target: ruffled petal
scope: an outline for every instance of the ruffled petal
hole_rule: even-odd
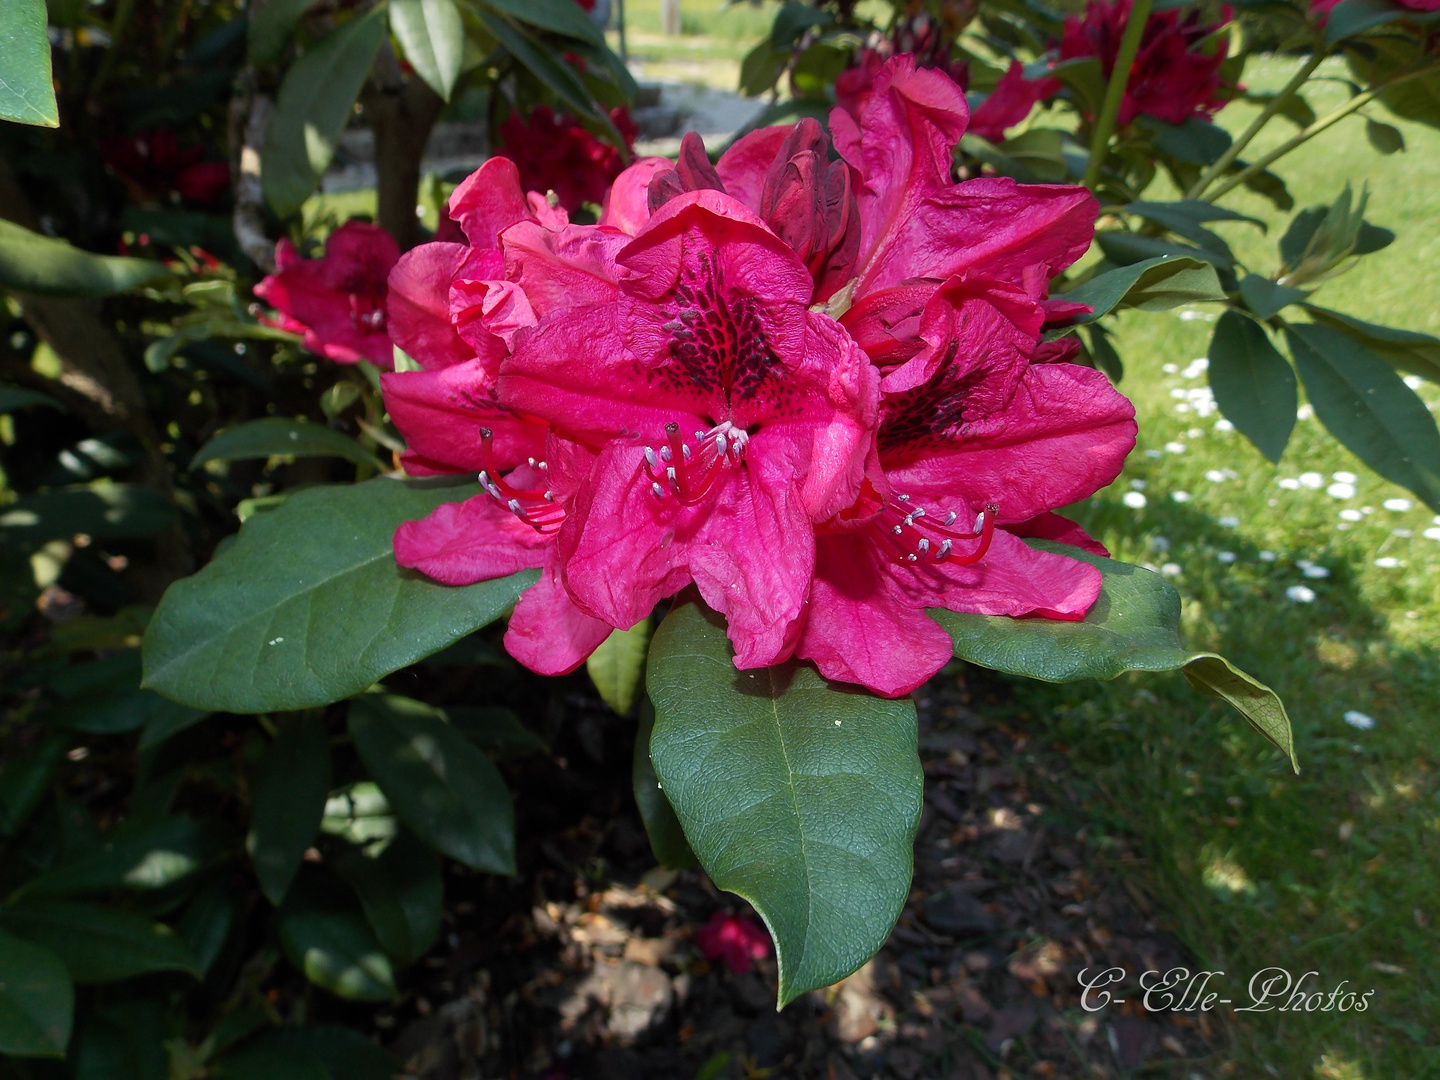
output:
[[[417,570],[446,585],[461,586],[505,576],[542,565],[547,551],[553,548],[553,536],[545,536],[525,524],[485,493],[460,502],[444,503],[421,520],[403,523],[394,535],[395,558],[400,566]]]
[[[476,353],[458,334],[450,319],[450,290],[452,281],[466,260],[467,248],[459,243],[430,243],[417,246],[402,256],[390,274],[387,301],[388,329],[392,341],[424,368],[432,369],[452,366],[473,358]]]
[[[539,582],[524,593],[512,613],[504,640],[507,653],[531,670],[543,675],[564,675],[578,668],[610,634],[613,627],[586,614],[575,605],[561,583],[556,548],[552,545],[547,551]]]
[[[649,220],[648,191],[651,179],[658,173],[674,169],[674,163],[667,158],[647,157],[639,160],[621,172],[605,195],[599,225],[614,228],[632,237],[638,234]]]

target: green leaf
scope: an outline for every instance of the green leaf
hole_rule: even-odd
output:
[[[277,456],[303,457],[318,456],[340,457],[358,464],[366,464],[382,471],[387,468],[375,454],[348,436],[324,426],[301,420],[276,417],[268,417],[239,424],[211,438],[196,454],[189,466],[192,470],[211,460],[226,461]]]
[[[1185,257],[1210,263],[1217,267],[1227,268],[1233,264],[1234,259],[1230,255],[1121,231],[1103,231],[1095,234],[1095,241],[1109,260],[1117,265],[1124,266],[1162,256]]]
[[[330,1073],[319,1059],[301,1049],[266,1043],[258,1045],[247,1042],[235,1052],[224,1056],[215,1063],[213,1073],[216,1080],[333,1080]],[[362,997],[363,1000],[387,1000],[389,997]],[[347,997],[358,996],[351,994],[341,994]]]
[[[789,50],[808,29],[832,25],[836,15],[831,11],[794,0],[788,0],[776,14],[772,24],[770,43],[773,48]]]
[[[738,88],[741,94],[750,97],[758,97],[770,91],[774,86],[788,63],[791,53],[789,49],[777,49],[766,39],[760,42],[744,57],[741,66]]]
[[[1215,124],[1192,117],[1183,124],[1178,126],[1156,121],[1149,121],[1159,130],[1154,142],[1156,149],[1181,161],[1199,165],[1210,165],[1228,150],[1233,140],[1229,133]]]
[[[1435,382],[1440,382],[1440,338],[1419,332],[1380,326],[1329,309],[1307,304],[1306,310],[1313,320],[1345,333],[1393,366],[1419,374]]]
[[[1090,351],[1092,357],[1113,383],[1117,383],[1123,379],[1124,369],[1122,360],[1110,341],[1110,336],[1099,323],[1089,325]]]
[[[953,637],[956,657],[996,670],[1055,683],[1094,679],[1108,680],[1130,670],[1157,671],[1186,670],[1193,684],[1198,678],[1237,708],[1251,724],[1295,762],[1288,721],[1282,703],[1272,690],[1222,661],[1249,689],[1243,693],[1215,672],[1213,653],[1186,653],[1180,637],[1180,597],[1173,587],[1156,573],[1055,542],[1027,538],[1027,545],[1088,563],[1102,572],[1100,595],[1082,622],[1043,619],[1014,619],[930,609],[928,613]],[[1276,718],[1283,722],[1283,731],[1276,730]]]
[[[387,843],[397,834],[398,826],[394,813],[379,786],[370,781],[360,781],[349,786],[327,800],[321,828],[325,833],[342,837],[352,843],[366,847],[367,851]]]
[[[286,956],[312,983],[344,998],[368,1001],[388,1001],[396,995],[392,966],[360,912],[349,908],[323,904],[288,907],[281,914],[279,936]]]
[[[23,548],[33,550],[52,540],[69,539],[80,533],[102,539],[127,539],[151,536],[165,528],[174,517],[174,507],[157,491],[145,486],[120,484],[102,480],[88,485],[65,488],[21,497],[0,510],[0,537]]]
[[[1252,726],[1284,753],[1298,774],[1299,770],[1290,723],[1282,701],[1270,688],[1237,668],[1220,655],[1203,653],[1192,656],[1181,670],[1191,685],[1206,695],[1223,699],[1236,708]]]
[[[1293,324],[1286,331],[1290,350],[1317,416],[1330,432],[1378,474],[1412,491],[1435,512],[1440,513],[1440,431],[1424,403],[1391,368],[1346,334],[1325,325]]]
[[[50,724],[64,729],[94,734],[114,734],[127,732],[151,725],[176,730],[189,726],[207,714],[178,704],[151,691],[140,688],[141,662],[139,649],[128,649],[111,657],[72,668],[67,681],[74,689],[59,689],[68,698],[45,715]]]
[[[332,1024],[325,1025],[287,1026],[270,1029],[258,1035],[246,1045],[254,1047],[275,1047],[310,1056],[325,1066],[331,1080],[390,1080],[395,1075],[404,1071],[403,1063],[353,1028]]]
[[[1265,277],[1251,273],[1241,279],[1237,287],[1247,308],[1260,320],[1267,320],[1291,304],[1303,302],[1309,294],[1303,290],[1279,285]]]
[[[660,785],[650,755],[650,745],[654,724],[654,708],[647,697],[642,699],[632,765],[632,790],[655,857],[660,864],[675,869],[689,869],[699,864],[685,837],[682,827]]]
[[[1220,221],[1241,221],[1257,225],[1263,232],[1268,227],[1259,219],[1198,200],[1180,200],[1172,202],[1158,202],[1138,201],[1128,204],[1123,210],[1160,226],[1199,245],[1207,250],[1226,257],[1231,257],[1228,246],[1214,233],[1203,227],[1205,223]]]
[[[1378,152],[1387,156],[1405,150],[1405,142],[1403,134],[1398,128],[1366,117],[1365,131],[1367,139]]]
[[[1069,88],[1082,112],[1093,116],[1099,112],[1105,95],[1106,80],[1098,57],[1088,56],[1059,61],[1042,72],[1031,73],[1028,67],[1025,73],[1027,80],[1054,76]]]
[[[356,892],[368,922],[381,946],[397,963],[406,964],[415,961],[430,948],[439,933],[443,908],[443,886],[438,855],[409,832],[401,831],[376,855],[371,855],[354,846],[347,847],[332,863],[336,871]]]
[[[44,901],[9,906],[0,911],[0,929],[47,949],[60,958],[77,984],[111,982],[158,971],[180,971],[200,978],[199,965],[187,946],[169,928],[136,913],[97,904]]]
[[[484,4],[526,24],[601,47],[605,45],[603,34],[595,22],[574,0],[483,0]]]
[[[59,117],[52,80],[50,43],[47,36],[47,12],[44,0],[0,0],[0,56],[5,56],[4,68],[0,75],[0,119],[38,126],[54,128],[59,126]]]
[[[1125,306],[1147,311],[1159,311],[1190,303],[1225,300],[1225,294],[1211,265],[1196,259],[1166,255],[1147,259],[1107,271],[1092,278],[1066,293],[1057,295],[1054,299],[1087,304],[1095,310],[1072,321],[1076,324],[1094,322],[1118,306]]]
[[[154,820],[128,820],[104,835],[98,843],[76,853],[74,857],[36,877],[17,890],[16,896],[59,896],[92,894],[124,888],[143,892],[160,889],[187,878],[213,860],[226,841],[217,818],[198,819],[177,815]]]
[[[909,894],[915,833],[921,811],[923,778],[918,755],[915,705],[909,700],[881,700],[855,688],[828,683],[810,667],[793,662],[764,671],[736,671],[720,616],[692,601],[675,606],[654,635],[646,683],[657,714],[649,748],[657,775],[694,851],[716,885],[747,898],[766,921],[777,946],[780,1006],[809,990],[834,983],[864,964],[884,943]]]
[[[0,220],[0,286],[22,292],[98,299],[115,295],[169,276],[169,271],[157,261],[94,254],[31,231],[11,222]],[[16,0],[0,0],[0,3],[12,3]]]
[[[24,753],[13,753],[0,769],[0,836],[11,836],[22,827],[45,793],[66,747],[66,740],[60,735],[50,735]]]
[[[248,49],[250,61],[260,67],[276,61],[288,40],[297,21],[316,0],[267,0],[264,4],[258,5],[251,11],[248,26]]]
[[[1406,14],[1405,9],[1387,0],[1343,0],[1327,14],[1324,31],[1324,41],[1327,46],[1333,46],[1344,39],[1399,19]]]
[[[63,406],[53,398],[43,393],[20,387],[0,384],[0,414],[13,412],[19,409],[34,406],[44,406],[63,410]]]
[[[620,716],[628,715],[635,701],[644,671],[646,655],[651,635],[651,624],[649,617],[627,630],[614,630],[587,660],[587,670],[601,698]]]
[[[403,522],[423,517],[440,504],[479,494],[478,485],[439,487],[380,478],[356,485],[307,489],[291,495],[279,508],[250,517],[233,545],[197,574],[170,586],[152,618],[143,643],[146,686],[195,707],[244,713],[318,706],[353,695],[394,670],[409,665],[501,616],[538,577],[533,570],[467,587],[444,586],[396,566],[392,548],[393,531]]]
[[[432,847],[474,869],[503,874],[515,874],[514,815],[509,793],[495,766],[429,705],[395,695],[365,694],[351,701],[349,727],[358,755],[400,818]]]
[[[1298,399],[1296,378],[1291,366],[1275,348],[1264,328],[1253,320],[1234,310],[1226,310],[1217,323],[1209,347],[1209,383],[1220,411],[1272,462],[1278,462],[1287,444],[1295,423]]]
[[[499,706],[448,706],[445,711],[452,725],[493,759],[510,759],[537,753],[548,754],[550,749],[546,741],[532,729],[523,723],[513,710]]]
[[[318,183],[333,155],[339,135],[349,119],[359,93],[386,32],[385,9],[381,5],[344,23],[304,53],[289,69],[281,85],[262,154],[262,185],[267,202],[280,218],[296,212]]]
[[[622,142],[605,112],[596,105],[581,79],[568,65],[554,56],[550,50],[508,19],[506,15],[480,8],[477,13],[483,25],[517,61],[580,116],[607,127],[615,144]],[[505,0],[506,5],[514,5],[521,0]]]
[[[74,992],[71,980],[62,961],[49,951],[0,932],[0,1054],[18,1056],[63,1057],[70,1038],[73,1019]]]
[[[448,102],[462,66],[465,38],[463,22],[454,0],[389,0],[390,25],[404,52],[405,57],[420,76],[435,92]]]
[[[239,918],[240,900],[231,889],[227,874],[218,876],[201,888],[187,906],[176,928],[177,933],[191,951],[201,972],[208,974],[221,954]]]
[[[325,725],[315,716],[299,716],[283,724],[262,758],[253,781],[251,827],[246,842],[262,892],[276,907],[280,905],[303,858],[319,830],[331,784],[331,757]]]
[[[137,750],[142,753],[165,742],[172,737],[202,721],[210,714],[206,711],[190,708],[165,699],[170,707],[153,711],[142,730],[137,745]]]

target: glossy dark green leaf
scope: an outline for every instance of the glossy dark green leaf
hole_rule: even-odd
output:
[[[482,0],[489,6],[529,25],[599,46],[604,46],[604,38],[598,26],[574,0]]]
[[[1367,322],[1339,312],[1313,305],[1306,305],[1306,311],[1314,321],[1341,331],[1393,366],[1418,374],[1434,382],[1440,382],[1440,339],[1424,333],[1387,327]]]
[[[1342,331],[1318,324],[1293,324],[1287,328],[1287,342],[1316,415],[1331,433],[1378,474],[1412,491],[1435,512],[1440,513],[1440,431],[1424,403],[1391,367]]]
[[[286,217],[298,210],[315,187],[332,158],[339,135],[344,128],[386,32],[385,8],[379,5],[367,13],[353,17],[310,48],[288,69],[280,88],[262,154],[262,184],[266,200],[278,216]]]
[[[268,0],[262,5],[258,5],[251,11],[247,28],[249,59],[256,65],[268,65],[278,59],[299,18],[317,0]]]
[[[1094,234],[1096,242],[1109,260],[1120,266],[1124,266],[1159,257],[1183,257],[1210,263],[1218,267],[1228,267],[1233,264],[1233,258],[1226,254],[1174,243],[1156,238],[1120,231],[1104,231]]]
[[[699,864],[685,837],[682,827],[660,785],[650,755],[650,742],[654,726],[654,709],[647,696],[641,702],[632,765],[632,790],[655,857],[660,864],[675,869],[689,869]]]
[[[141,675],[141,661],[138,649],[129,649],[110,657],[71,669],[63,683],[79,691],[66,692],[66,699],[46,713],[46,720],[55,727],[93,734],[114,734],[128,732],[153,724],[176,730],[200,720],[206,713],[174,702],[139,686]]]
[[[391,1080],[397,1074],[403,1072],[403,1062],[385,1051],[356,1029],[335,1024],[317,1025],[288,1025],[267,1030],[250,1041],[254,1047],[276,1047],[307,1055],[319,1061],[327,1070],[331,1080]]]
[[[445,712],[452,725],[495,761],[551,751],[544,739],[520,719],[512,709],[499,706],[448,706]]]
[[[1405,9],[1387,0],[1343,0],[1326,15],[1324,31],[1324,41],[1327,46],[1336,44],[1344,39],[1397,20],[1406,14]]]
[[[1125,212],[1136,215],[1186,239],[1215,254],[1228,258],[1233,258],[1228,246],[1220,237],[1203,226],[1218,221],[1241,221],[1259,226],[1262,231],[1266,230],[1265,223],[1259,219],[1231,210],[1198,200],[1180,200],[1172,202],[1135,201],[1124,207]]]
[[[515,873],[514,815],[509,792],[494,765],[434,708],[397,695],[365,694],[351,701],[349,727],[358,755],[400,818],[426,842],[447,855],[475,869],[502,874]]]
[[[16,386],[0,384],[0,413],[9,413],[22,408],[41,406],[63,409],[60,403],[50,396],[40,392]]]
[[[1267,320],[1291,304],[1303,302],[1309,294],[1303,290],[1280,285],[1257,274],[1249,274],[1240,280],[1238,288],[1247,308],[1260,320]]]
[[[276,417],[268,417],[239,424],[210,439],[197,453],[189,465],[192,470],[211,460],[226,461],[277,456],[305,457],[314,456],[340,457],[356,463],[369,465],[383,471],[386,467],[374,453],[343,433],[307,421]]]
[[[212,861],[226,844],[226,833],[217,818],[199,819],[178,815],[154,820],[127,820],[102,836],[99,841],[26,883],[17,893],[28,897],[82,895],[125,889],[143,892],[160,889],[185,879]]]
[[[18,629],[35,613],[40,591],[37,585],[31,560],[23,549],[0,541],[0,634],[7,634]]]
[[[651,624],[648,618],[627,630],[614,630],[586,661],[587,670],[601,698],[620,716],[628,715],[636,699],[644,671],[646,654],[651,636]]]
[[[773,47],[788,51],[808,29],[830,25],[835,19],[834,12],[794,0],[788,0],[776,14],[772,26],[770,42]]]
[[[466,587],[446,587],[395,565],[392,546],[393,531],[404,521],[421,518],[442,503],[478,494],[479,486],[439,487],[382,478],[355,485],[308,489],[291,495],[279,508],[250,517],[233,545],[197,574],[170,586],[151,620],[144,639],[145,686],[195,707],[241,713],[314,707],[360,692],[383,676],[428,655],[501,616],[536,579],[534,571]]]
[[[210,714],[206,710],[194,709],[163,698],[169,707],[153,711],[141,731],[136,748],[142,753],[160,745],[169,739],[201,722]]]
[[[439,855],[410,832],[402,830],[376,855],[370,855],[353,846],[347,846],[333,862],[334,870],[351,885],[359,899],[367,920],[382,947],[399,965],[413,962],[429,949],[439,934],[443,909],[443,889]]]
[[[1130,670],[1159,671],[1190,670],[1190,680],[1230,702],[1262,734],[1294,761],[1293,743],[1282,701],[1270,688],[1221,661],[1232,675],[1222,676],[1212,662],[1221,659],[1209,653],[1186,653],[1179,630],[1180,604],[1179,594],[1158,574],[1062,544],[1034,539],[1025,541],[1031,546],[1086,562],[1100,570],[1103,579],[1100,594],[1083,621],[1071,622],[1043,619],[1014,619],[930,609],[929,613],[953,638],[956,656],[984,667],[1051,682],[1110,679]],[[1237,679],[1245,683],[1243,690],[1233,681]]]
[[[99,904],[56,902],[48,899],[13,905],[0,910],[0,929],[51,951],[62,960],[75,983],[111,982],[158,971],[178,971],[200,977],[199,965],[187,945],[167,927],[137,913]]]
[[[598,108],[579,76],[547,47],[512,22],[506,13],[482,9],[477,12],[482,24],[521,65],[581,116],[609,128],[615,141],[621,141],[604,111]],[[506,0],[506,4],[518,4],[521,0]]]
[[[1105,96],[1106,79],[1098,57],[1086,56],[1059,61],[1048,68],[1044,77],[1057,77],[1071,92],[1082,111],[1092,115],[1097,114]],[[1032,75],[1027,69],[1026,78],[1040,78],[1039,73]]]
[[[770,91],[775,85],[787,65],[791,52],[789,48],[777,49],[766,38],[756,45],[742,60],[738,90],[747,97],[758,97]]]
[[[1180,126],[1153,122],[1158,131],[1155,140],[1155,147],[1162,152],[1185,162],[1201,165],[1210,165],[1228,150],[1233,140],[1228,132],[1214,124],[1192,117]]]
[[[1100,324],[1096,323],[1088,327],[1091,354],[1096,363],[1113,383],[1118,383],[1123,379],[1124,371],[1123,362],[1110,340],[1110,336]]]
[[[0,769],[0,836],[12,835],[22,827],[48,788],[57,766],[64,753],[66,742],[62,736],[51,735],[23,753],[13,753]]]
[[[49,951],[0,931],[0,1054],[22,1057],[63,1057],[70,1038],[73,1020],[74,990],[70,977],[62,961]]]
[[[462,66],[465,41],[464,26],[455,0],[389,0],[391,30],[400,43],[406,59],[425,82],[447,102]]]
[[[283,723],[273,742],[266,749],[253,780],[251,826],[246,842],[262,892],[273,905],[280,905],[305,854],[318,832],[331,784],[331,757],[325,726],[316,716],[302,715]]]
[[[175,509],[160,493],[148,487],[100,481],[92,484],[24,496],[0,509],[0,533],[6,541],[27,549],[34,549],[52,540],[69,539],[80,533],[96,538],[125,539],[151,536],[165,528],[174,519]]]
[[[1147,311],[1166,310],[1183,304],[1223,300],[1225,296],[1213,267],[1207,263],[1189,257],[1159,256],[1124,265],[1097,275],[1066,293],[1057,295],[1054,299],[1087,304],[1095,311],[1072,321],[1076,324],[1092,322],[1121,305]]]
[[[207,974],[220,956],[236,925],[240,914],[241,899],[229,886],[228,875],[219,875],[198,890],[187,906],[176,927],[177,934],[190,950],[200,971]]]
[[[917,749],[916,713],[912,701],[879,699],[860,690],[826,682],[811,668],[794,662],[767,670],[736,671],[721,617],[692,601],[675,606],[657,631],[650,652],[646,686],[657,716],[649,747],[656,773],[694,852],[716,885],[747,898],[765,920],[775,941],[779,965],[779,1001],[782,1006],[803,992],[836,982],[866,962],[883,945],[909,893],[914,838],[921,808],[923,781]]]
[[[51,71],[51,47],[47,35],[47,10],[44,0],[0,0],[0,56],[4,56],[4,67],[0,74],[0,119],[31,125],[55,128],[60,124]]]
[[[51,295],[100,298],[116,295],[169,276],[169,272],[157,261],[115,256],[98,255],[31,231],[11,222],[0,220],[0,286],[18,291]]]
[[[1227,310],[1217,323],[1208,350],[1210,386],[1221,413],[1272,462],[1277,463],[1287,444],[1296,420],[1298,397],[1296,378],[1291,366],[1273,345],[1266,330],[1253,320],[1234,310]]]
[[[287,907],[281,914],[278,933],[286,957],[313,983],[343,998],[367,1001],[391,1000],[396,994],[392,965],[360,912],[352,908],[333,905]]]

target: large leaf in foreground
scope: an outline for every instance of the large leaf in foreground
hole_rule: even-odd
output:
[[[0,286],[21,291],[53,295],[101,298],[119,294],[137,286],[168,277],[169,273],[160,262],[126,257],[97,255],[7,221],[0,221]]]
[[[716,884],[749,900],[765,920],[775,941],[779,965],[779,1001],[782,1006],[806,991],[834,983],[863,965],[885,942],[909,892],[915,834],[921,809],[923,778],[918,756],[916,711],[911,700],[887,700],[824,680],[813,668],[793,662],[766,670],[736,671],[720,616],[691,601],[673,609],[656,633],[649,654],[647,688],[656,710],[650,750],[656,773],[694,851]]]
[[[60,125],[51,72],[51,47],[46,33],[47,9],[43,0],[0,0],[0,55],[5,56],[5,69],[0,75],[0,119],[53,128]]]
[[[1040,618],[1016,619],[930,609],[929,614],[953,637],[955,656],[991,669],[1057,683],[1093,679],[1108,680],[1130,670],[1157,671],[1182,670],[1191,683],[1204,692],[1230,701],[1263,736],[1276,745],[1298,770],[1289,722],[1283,704],[1275,692],[1214,654],[1186,652],[1180,634],[1180,595],[1160,576],[1142,568],[1050,541],[1026,540],[1030,546],[1084,561],[1099,569],[1103,578],[1100,594],[1084,620],[1073,622]]]
[[[1213,267],[1208,263],[1187,256],[1163,255],[1120,266],[1097,275],[1054,299],[1087,304],[1093,308],[1092,313],[1072,319],[1072,325],[1093,322],[1121,305],[1148,311],[1164,310],[1188,303],[1224,300],[1224,294]]]
[[[534,571],[462,588],[443,586],[394,564],[392,533],[404,521],[423,517],[438,505],[477,494],[478,486],[436,487],[381,478],[358,485],[309,489],[296,493],[275,510],[252,516],[234,544],[200,572],[170,587],[156,611],[144,639],[145,685],[181,702],[203,708],[244,713],[318,706],[358,693],[383,676],[428,655],[501,616],[536,578]]]
[[[348,436],[325,426],[301,420],[278,417],[266,417],[237,425],[212,438],[197,452],[190,465],[191,470],[213,459],[226,461],[275,456],[307,457],[312,456],[336,456],[360,464],[366,464],[381,470],[385,467],[375,454]]]
[[[1208,350],[1210,386],[1221,411],[1271,462],[1278,462],[1288,442],[1295,423],[1298,399],[1296,378],[1289,364],[1273,345],[1266,330],[1258,322],[1230,308],[1219,318]]]

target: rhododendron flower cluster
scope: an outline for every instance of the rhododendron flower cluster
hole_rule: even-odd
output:
[[[1222,6],[1220,22],[1203,24],[1198,10],[1183,17],[1177,10],[1156,11],[1149,16],[1126,86],[1117,121],[1123,125],[1143,114],[1171,124],[1181,124],[1193,116],[1210,117],[1229,100],[1219,70],[1227,55],[1227,41],[1214,35],[1231,19],[1231,8]],[[1105,80],[1111,77],[1133,0],[1091,0],[1083,13],[1066,19],[1059,53],[1061,61],[1093,56],[1099,58]]]
[[[705,926],[696,932],[695,939],[703,955],[710,961],[722,961],[731,972],[741,974],[749,971],[756,960],[762,959],[771,953],[770,935],[748,915],[735,916],[718,910]]]
[[[572,671],[615,628],[629,628],[689,585],[725,617],[738,668],[760,668],[799,656],[825,674],[890,696],[907,693],[947,662],[953,646],[925,608],[1079,620],[1098,596],[1101,575],[1089,564],[1026,545],[1020,537],[1042,536],[1098,550],[1092,539],[1052,512],[1111,482],[1135,440],[1134,410],[1099,372],[1068,363],[1074,343],[1044,343],[1043,327],[1087,309],[1047,298],[1048,282],[1089,248],[1097,206],[1085,189],[985,178],[953,183],[950,157],[969,120],[964,92],[949,78],[902,55],[883,63],[858,114],[835,108],[829,137],[813,119],[749,133],[712,165],[697,136],[686,136],[678,161],[644,159],[619,174],[596,225],[577,225],[536,191],[523,196],[514,164],[494,158],[453,193],[449,209],[468,242],[426,244],[403,256],[390,277],[389,334],[424,370],[385,375],[386,405],[410,446],[403,460],[409,473],[477,472],[485,493],[400,527],[394,539],[398,562],[458,586],[536,567],[541,579],[517,603],[505,640],[513,656],[542,674]]]
[[[564,208],[574,211],[587,202],[598,204],[624,165],[618,148],[598,138],[568,114],[556,115],[548,106],[541,104],[533,109],[527,119],[513,112],[499,127],[503,153],[516,163],[523,188],[544,193],[554,190]],[[629,150],[638,135],[638,129],[623,106],[611,110],[610,117]]]
[[[305,259],[288,239],[281,239],[276,250],[277,270],[254,287],[255,294],[278,311],[279,318],[264,320],[280,329],[303,334],[303,345],[315,354],[348,364],[364,358],[383,368],[393,367],[393,347],[387,331],[386,297],[388,277],[400,254],[395,240],[380,226],[352,220],[344,223],[327,237],[322,258]]]
[[[206,205],[219,201],[229,189],[231,177],[228,164],[222,161],[204,161],[204,147],[181,148],[173,131],[161,128],[127,136],[103,139],[99,148],[102,159],[127,186],[134,201],[144,203],[173,192],[190,201]]]

